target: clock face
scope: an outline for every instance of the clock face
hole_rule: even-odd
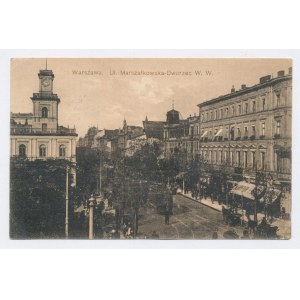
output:
[[[50,80],[48,78],[44,78],[42,81],[42,85],[45,87],[49,86],[50,84]]]

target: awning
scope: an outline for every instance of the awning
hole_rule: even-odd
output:
[[[224,135],[222,135],[223,129],[219,129],[219,130],[215,135],[215,137],[222,136]]]
[[[205,131],[201,136],[201,138],[205,137],[207,135],[208,131]]]
[[[237,195],[242,196],[246,198],[251,200],[255,200],[254,193],[255,188],[256,190],[256,185],[242,181],[243,182],[239,182],[236,186],[232,188],[231,193]],[[259,196],[262,192],[264,188],[261,186],[257,186],[257,192]]]

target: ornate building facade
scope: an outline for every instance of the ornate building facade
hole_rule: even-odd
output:
[[[67,128],[58,124],[58,108],[60,101],[58,95],[53,93],[53,85],[54,75],[52,70],[41,70],[38,74],[39,80],[39,92],[34,94],[31,98],[33,106],[33,112],[29,114],[19,113],[11,113],[11,132],[10,141],[11,139],[10,154],[11,157],[21,157],[31,160],[42,159],[40,160],[51,159],[66,159],[76,164],[76,138],[77,136],[75,128],[73,129]]]
[[[199,117],[195,115],[183,120],[179,118],[180,113],[172,108],[167,114],[167,120],[164,127],[164,137],[165,157],[168,158],[175,154],[179,155],[182,159],[186,163],[196,158],[199,153],[200,146],[199,141]]]
[[[233,172],[237,167],[244,176],[252,176],[256,170],[260,170],[269,173],[276,179],[280,181],[291,181],[291,138],[292,132],[291,128],[292,110],[292,71],[291,67],[286,75],[284,71],[279,71],[276,77],[267,76],[261,77],[259,83],[253,86],[249,87],[243,84],[239,90],[232,88],[231,93],[204,102],[198,105],[199,109],[200,144],[199,155],[216,169],[220,169],[223,164],[232,168]]]

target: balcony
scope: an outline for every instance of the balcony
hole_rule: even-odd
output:
[[[274,134],[274,138],[273,136],[274,139],[278,139],[282,136],[279,134]]]
[[[33,128],[29,126],[25,126],[19,127],[11,127],[11,132],[10,130],[11,135],[66,135],[64,136],[71,135],[77,135],[76,133],[76,129],[71,129],[63,127],[59,127],[56,129],[46,128],[48,129],[37,128]]]
[[[250,140],[255,140],[256,139],[256,135],[251,135],[250,138]]]

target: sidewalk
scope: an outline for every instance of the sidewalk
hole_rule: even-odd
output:
[[[192,200],[196,201],[202,204],[218,211],[222,211],[222,205],[219,205],[217,201],[213,201],[215,202],[213,204],[210,197],[205,198],[207,199],[201,198],[203,199],[197,199],[197,200],[193,197],[191,192],[189,192],[185,194],[181,192],[178,193],[182,195],[183,196],[189,198]]]
[[[278,228],[277,235],[282,239],[290,239],[291,237],[291,220],[285,220],[278,218],[274,218],[274,221],[272,222],[272,226],[277,226]],[[198,199],[193,198],[191,192],[185,193],[184,195],[181,190],[177,193],[179,194],[194,201],[196,201],[206,206],[218,211],[222,212],[222,205],[218,204],[217,200],[212,203],[212,202],[210,197]],[[265,214],[259,213],[257,215],[258,222],[259,222],[263,219],[264,215]]]

